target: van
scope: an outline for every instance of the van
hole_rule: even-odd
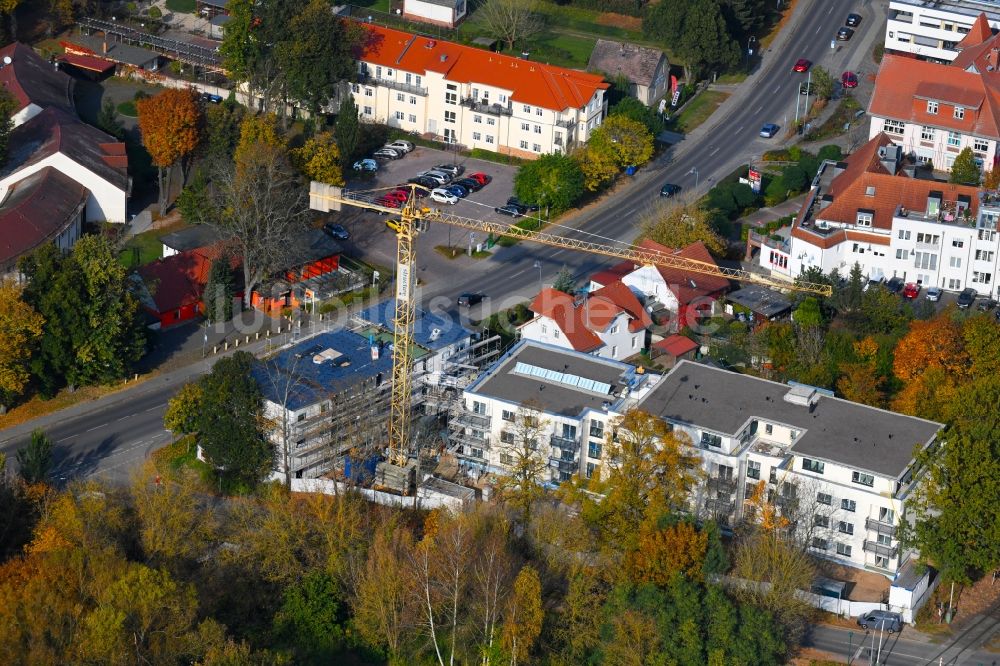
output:
[[[902,616],[898,613],[881,610],[873,610],[859,616],[857,622],[858,625],[867,631],[885,631],[891,634],[899,632],[902,628],[903,624]]]

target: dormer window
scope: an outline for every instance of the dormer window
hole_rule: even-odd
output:
[[[938,111],[938,102],[929,100],[927,103],[927,114],[937,115]]]
[[[965,108],[956,106],[953,110],[953,117],[960,120],[964,118]]]
[[[876,190],[875,186],[871,185],[870,185],[866,187],[866,193],[865,191],[866,196],[874,196],[876,191]]]
[[[863,210],[859,210],[857,213],[856,222],[858,227],[871,227],[873,219],[873,211]]]

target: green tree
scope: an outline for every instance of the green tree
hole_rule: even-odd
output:
[[[236,280],[232,266],[232,258],[224,252],[212,260],[211,266],[203,297],[206,317],[209,322],[227,322],[233,318],[233,300],[235,296],[235,290]]]
[[[649,7],[643,20],[643,31],[649,37],[659,42],[670,45],[672,51],[685,65],[685,78],[690,82],[710,68],[727,69],[739,64],[742,58],[742,49],[733,37],[726,22],[719,0],[680,0],[673,2],[656,4]]]
[[[653,136],[643,123],[622,115],[610,115],[602,124],[592,132],[588,145],[593,150],[611,155],[620,168],[645,164],[653,155]]]
[[[218,218],[219,214],[211,198],[208,181],[204,169],[200,167],[195,170],[194,175],[191,180],[182,190],[176,201],[177,208],[181,215],[182,219],[190,224],[198,224],[207,223]]]
[[[829,100],[833,96],[835,87],[834,80],[829,71],[820,66],[812,67],[811,88],[811,93],[815,95],[818,99]]]
[[[10,404],[26,392],[29,385],[31,361],[44,334],[44,318],[23,299],[23,287],[12,280],[0,280],[0,413],[3,413]]]
[[[220,104],[209,106],[205,113],[206,123],[205,137],[200,146],[201,155],[210,160],[231,161],[240,138],[240,128],[246,111],[244,107],[236,102],[233,95],[226,99]]]
[[[549,424],[542,418],[543,412],[541,405],[529,400],[521,404],[515,413],[513,422],[507,430],[508,440],[498,444],[510,461],[507,471],[498,481],[497,492],[501,500],[507,502],[519,512],[522,525],[527,526],[530,522],[532,506],[546,494],[543,485],[546,481],[547,461],[538,452],[539,442],[544,438]]]
[[[797,326],[801,327],[820,326],[824,325],[824,319],[820,308],[820,304],[818,299],[814,297],[807,297],[800,302],[794,312],[793,318]]]
[[[552,286],[553,289],[572,295],[576,293],[576,281],[571,270],[567,267],[563,266],[558,273]]]
[[[334,132],[335,141],[340,150],[342,165],[345,169],[359,156],[358,151],[361,140],[361,129],[357,107],[351,94],[344,95],[337,117]]]
[[[679,205],[668,201],[661,203],[642,215],[640,222],[643,237],[650,239],[667,247],[679,249],[700,241],[704,243],[709,252],[716,256],[725,255],[726,243],[711,227],[709,213],[697,204]]]
[[[20,106],[6,87],[0,87],[0,163],[5,163],[7,158],[8,143],[10,134],[13,129],[13,116],[17,111]]]
[[[263,404],[261,389],[251,375],[255,357],[244,351],[238,351],[231,356],[218,360],[209,374],[199,381],[202,391],[201,410],[198,420],[198,441],[207,460],[218,468],[220,473],[241,482],[253,485],[263,479],[270,470],[273,462],[273,447],[264,433]]]
[[[956,156],[950,172],[949,182],[967,185],[979,185],[981,178],[981,168],[976,162],[975,155],[970,147],[966,147]]]
[[[339,149],[330,132],[320,132],[306,140],[303,146],[290,151],[290,156],[293,164],[308,180],[339,186],[344,186],[344,180],[341,167],[342,160]]]
[[[658,113],[638,100],[637,98],[626,95],[608,110],[609,117],[620,115],[644,125],[649,133],[654,137],[664,130],[664,124]]]
[[[41,483],[46,481],[52,466],[52,441],[41,429],[32,431],[29,443],[26,447],[18,449],[16,455],[20,476],[28,483]]]
[[[292,648],[297,656],[296,663],[311,664],[330,664],[345,638],[340,621],[340,608],[337,583],[329,574],[321,570],[308,572],[299,583],[286,588],[282,605],[273,618],[274,632],[284,644]]]
[[[821,161],[828,160],[839,161],[843,158],[843,153],[841,147],[835,144],[830,144],[822,147],[817,154],[817,158]]]
[[[770,8],[770,0],[722,0],[722,7],[728,23],[734,36],[741,38],[741,43],[745,43],[747,37],[754,35],[762,28],[767,18]]]
[[[912,318],[912,311],[901,302],[900,298],[883,287],[872,287],[863,293],[860,308],[855,318],[859,328],[859,332],[863,334],[887,334],[897,332],[903,329]]]
[[[537,202],[555,214],[569,209],[580,199],[584,190],[584,177],[578,163],[569,156],[562,154],[546,154],[535,160],[519,167],[514,179],[515,194],[523,201]]]
[[[510,664],[514,666],[519,662],[530,663],[529,656],[541,632],[544,618],[541,593],[541,583],[538,572],[530,565],[524,565],[515,579],[504,628],[504,643],[507,650],[511,655]]]
[[[179,391],[168,401],[167,408],[164,414],[164,428],[177,435],[195,434],[199,425],[200,415],[203,409],[202,398],[203,392],[200,384],[192,382],[183,385]]]
[[[125,129],[118,117],[114,102],[110,98],[106,98],[103,102],[99,113],[96,120],[98,127],[105,132],[121,141],[125,139]]]

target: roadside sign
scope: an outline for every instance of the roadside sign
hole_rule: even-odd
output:
[[[748,180],[749,178],[750,186],[754,193],[759,194],[761,190],[761,183],[762,177],[760,171],[750,166]]]
[[[672,107],[676,107],[678,104],[681,92],[680,88],[676,88],[674,92],[672,97],[671,104]]]

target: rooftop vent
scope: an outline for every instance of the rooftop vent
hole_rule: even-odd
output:
[[[436,41],[434,40],[428,40],[425,45],[425,48],[430,49],[435,47],[436,45]]]
[[[806,386],[793,386],[784,396],[784,401],[793,404],[805,407],[812,407],[819,401],[819,394],[815,388]]]
[[[439,328],[434,328],[431,332],[429,339],[431,341],[435,341],[440,337],[441,331]]]
[[[445,62],[447,59],[447,54],[441,54],[440,56],[440,60],[441,62]]]

